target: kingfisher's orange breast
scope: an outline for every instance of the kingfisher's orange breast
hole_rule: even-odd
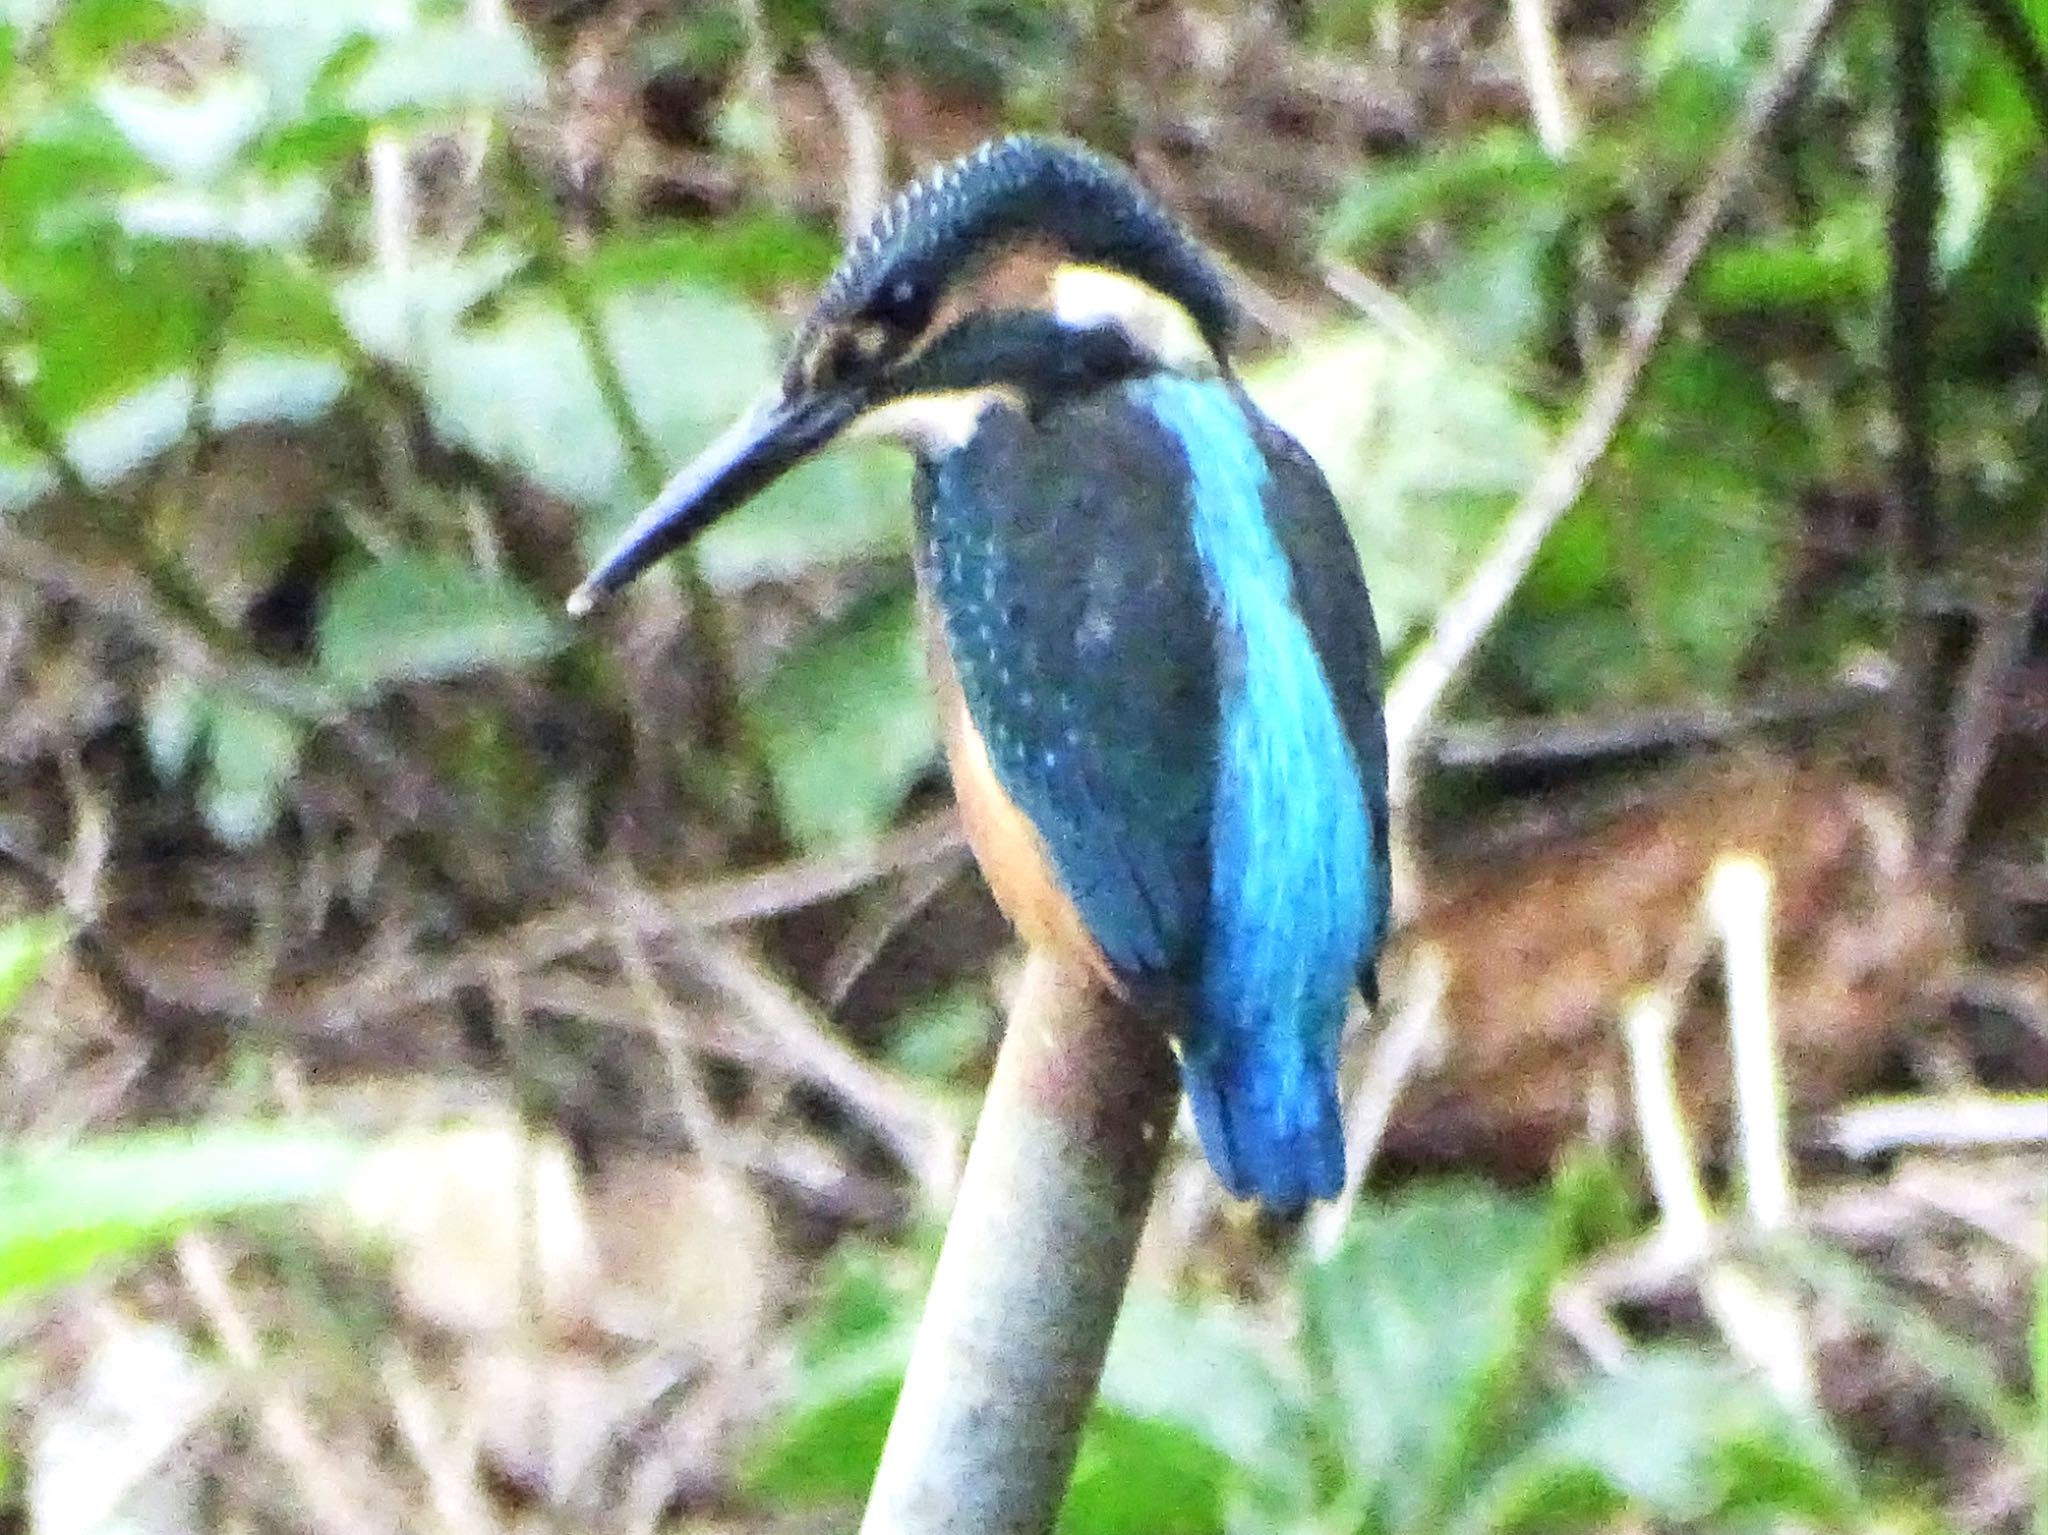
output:
[[[926,611],[927,644],[956,800],[967,841],[1000,908],[1029,944],[1057,958],[1070,969],[1092,975],[1112,990],[1121,990],[1107,960],[1057,876],[1041,834],[1002,786],[961,688],[946,645],[942,625]]]

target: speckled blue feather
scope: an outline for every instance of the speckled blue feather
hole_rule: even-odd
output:
[[[1285,1210],[1338,1192],[1343,1178],[1343,1145],[1336,1076],[1339,1039],[1349,998],[1382,922],[1373,874],[1378,857],[1360,772],[1318,654],[1296,606],[1288,560],[1265,513],[1268,467],[1235,393],[1221,383],[1161,375],[1139,387],[1155,418],[1178,438],[1189,465],[1194,542],[1219,619],[1221,719],[1212,819],[1208,927],[1193,1018],[1181,1042],[1185,1083],[1206,1150],[1229,1188]]]

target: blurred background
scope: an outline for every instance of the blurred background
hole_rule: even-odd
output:
[[[1156,0],[471,0],[0,0],[0,1222],[0,1532],[795,1531],[845,1527],[867,1483],[1016,964],[1011,941],[957,842],[913,625],[907,465],[883,450],[833,452],[579,629],[558,614],[588,555],[775,373],[782,338],[841,247],[901,178],[1009,127],[1065,131],[1126,159],[1231,265],[1253,392],[1320,456],[1353,521],[1394,665],[1477,646],[1448,693],[1405,675],[1404,898],[1383,1023],[1349,1052],[1363,1194],[1288,1231],[1229,1205],[1183,1137],[1163,1188],[1063,1528],[1070,1533],[2048,1529],[2048,440],[2042,327],[2048,287],[2048,7],[2038,1]],[[1569,505],[1527,568],[1497,551]],[[1455,600],[1476,574],[1508,596],[1498,613]]]

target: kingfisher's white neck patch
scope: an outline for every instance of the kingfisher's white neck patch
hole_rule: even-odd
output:
[[[880,437],[898,440],[924,456],[933,457],[966,445],[989,410],[1002,408],[1023,409],[1023,402],[1015,390],[1000,384],[976,388],[911,395],[886,402],[853,419],[843,434],[848,437]]]
[[[1055,270],[1050,281],[1052,309],[1062,323],[1078,327],[1113,323],[1125,332],[1140,349],[1171,371],[1201,375],[1216,373],[1220,365],[1192,315],[1180,303],[1146,283],[1127,274],[1099,266],[1066,263]]]

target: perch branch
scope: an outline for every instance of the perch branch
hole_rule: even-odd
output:
[[[1160,1027],[1033,956],[1015,1000],[863,1523],[861,1535],[1041,1535],[1052,1528],[1071,1471],[1080,1429],[1094,1394],[1178,1100],[1174,1067]]]

